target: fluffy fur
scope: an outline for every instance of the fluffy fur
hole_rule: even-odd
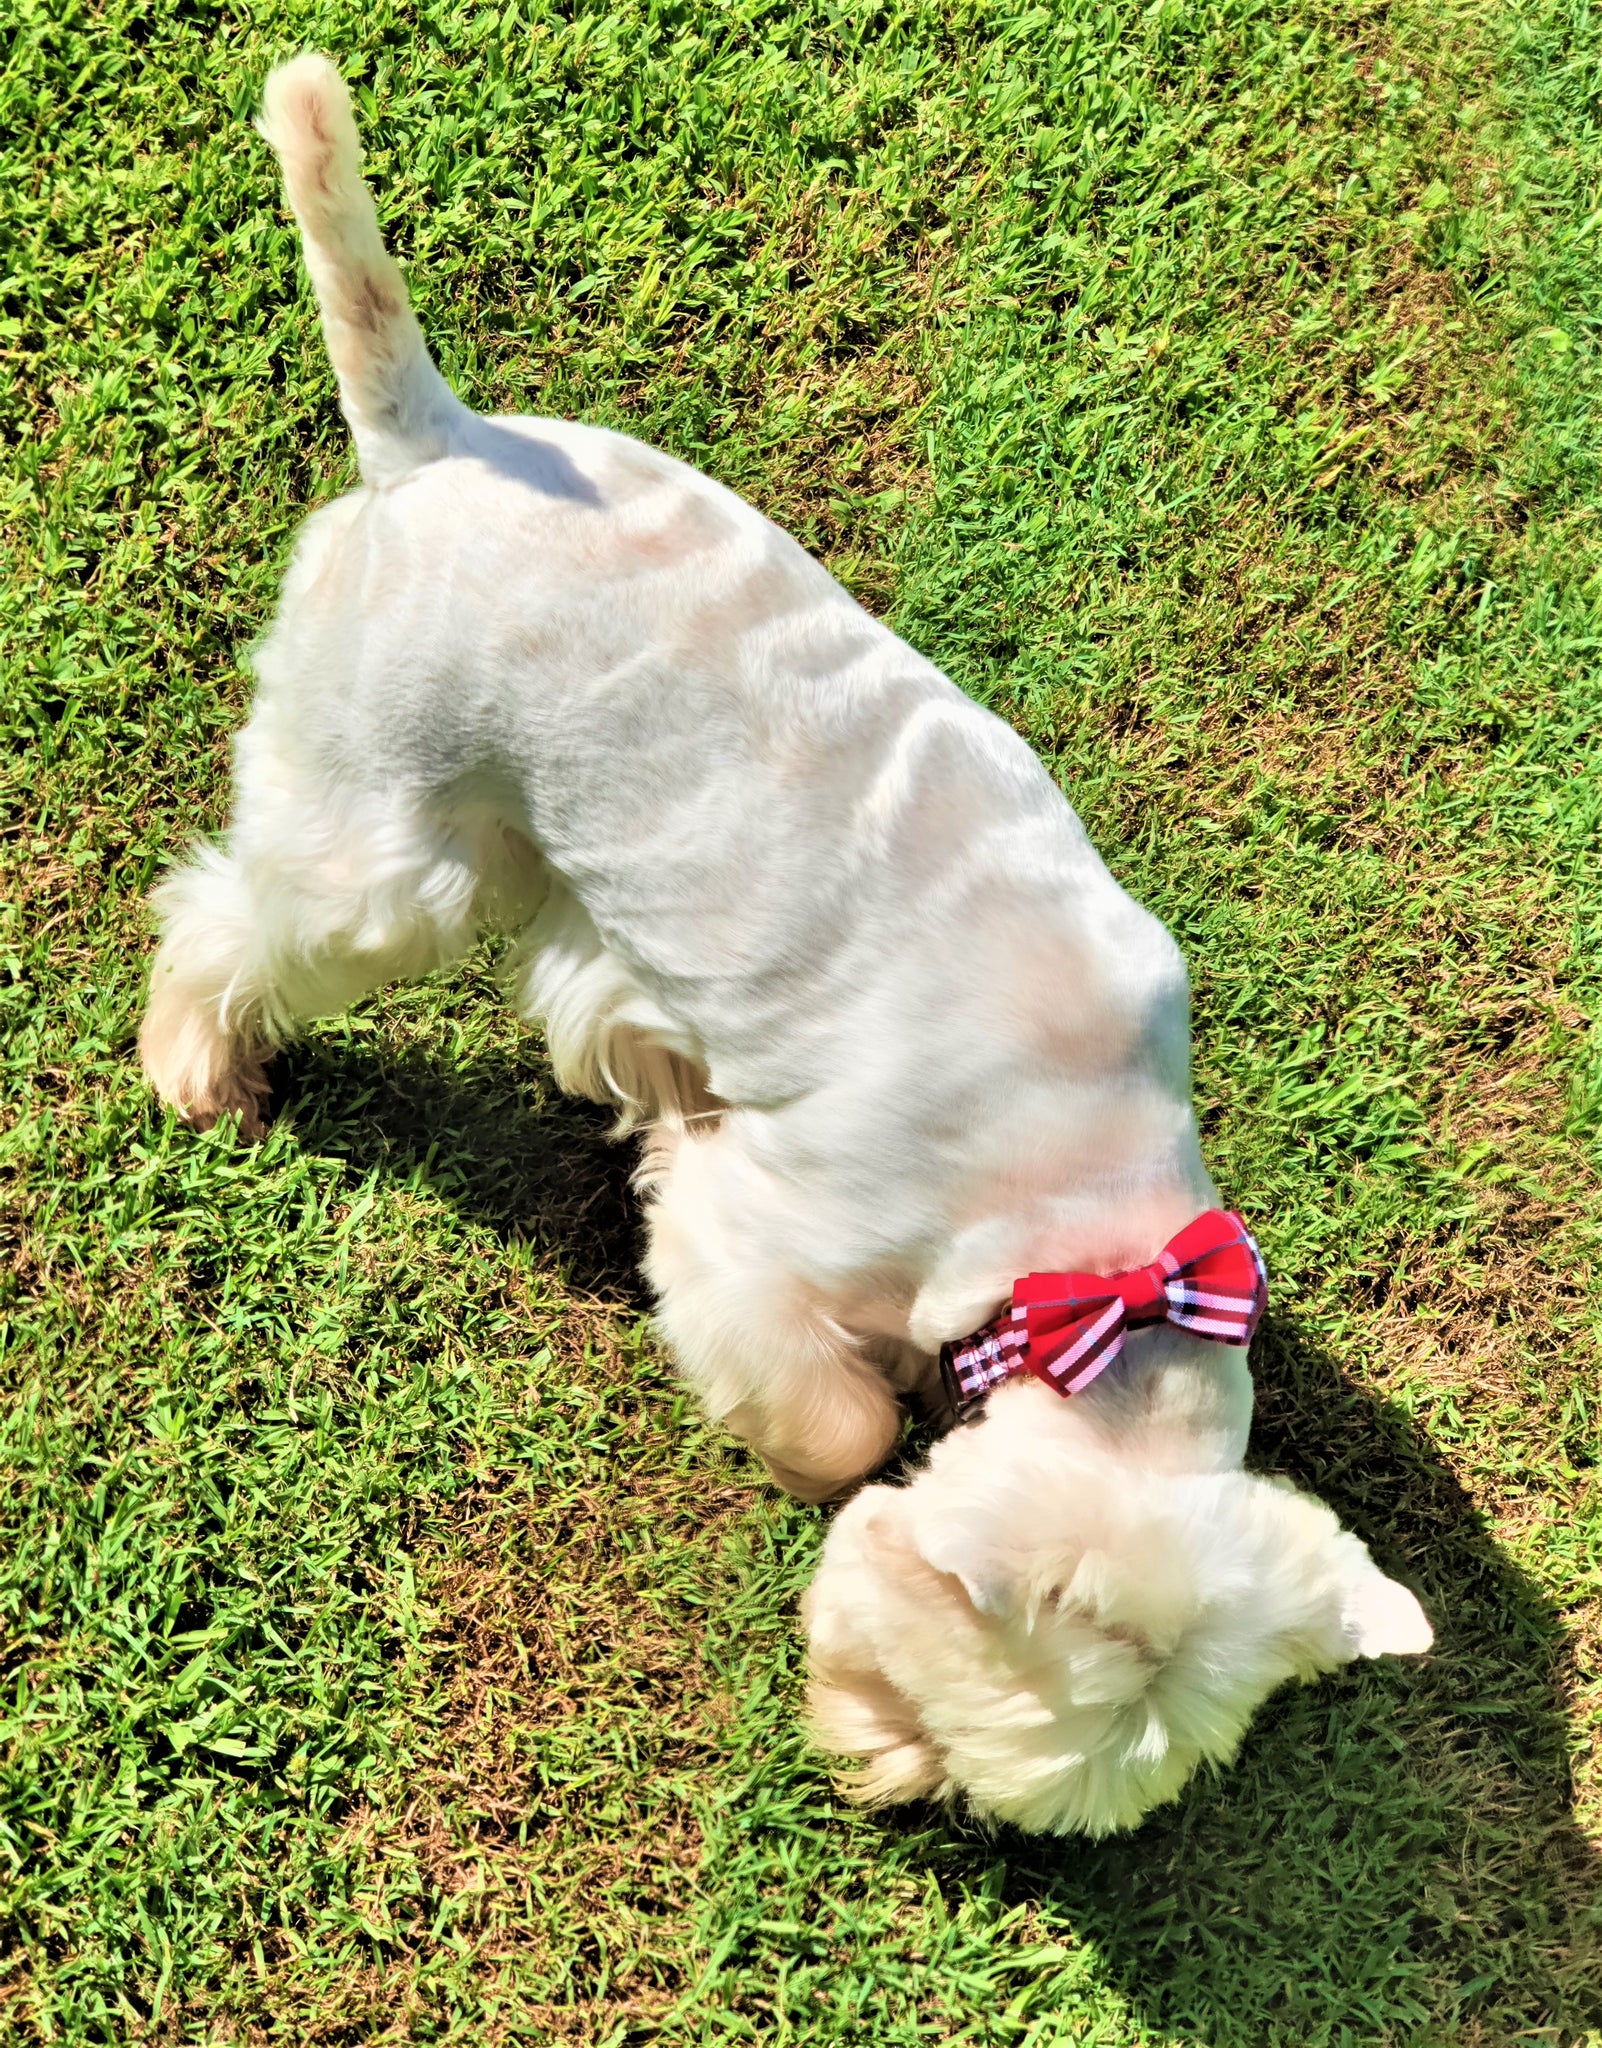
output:
[[[1258,1703],[1287,1679],[1307,1679],[1358,1656],[1427,1648],[1431,1634],[1413,1596],[1378,1573],[1364,1548],[1324,1507],[1283,1483],[1232,1469],[1194,1469],[1133,1437],[1121,1444],[1037,1385],[1013,1382],[995,1393],[984,1427],[952,1432],[911,1487],[867,1487],[838,1516],[804,1607],[812,1645],[814,1729],[826,1747],[868,1759],[853,1788],[872,1803],[963,1793],[976,1812],[1029,1829],[1098,1834],[1133,1824],[1179,1791],[1199,1762],[1231,1759]]]
[[[260,689],[237,748],[234,813],[224,848],[200,850],[157,891],[162,936],[140,1048],[156,1091],[194,1121],[260,1122],[266,1055],[304,1020],[463,954],[492,922],[522,934],[513,991],[545,1029],[560,1080],[648,1126],[649,1272],[677,1361],[700,1397],[802,1497],[832,1496],[881,1464],[898,1434],[898,1395],[928,1384],[939,1343],[985,1321],[1030,1268],[1133,1266],[1213,1200],[1189,1098],[1186,972],[1170,936],[1117,886],[1029,749],[850,599],[794,542],[714,482],[623,436],[550,419],[476,417],[432,366],[364,185],[347,93],[325,59],[301,56],[269,79],[261,127],[282,160],[364,484],[306,522],[256,669]],[[1172,1795],[1199,1758],[1228,1756],[1259,1699],[1285,1678],[1430,1640],[1421,1610],[1317,1504],[1240,1471],[1252,1400],[1243,1354],[1163,1331],[1139,1335],[1119,1368],[1068,1404],[1035,1383],[1003,1389],[982,1427],[955,1432],[906,1488],[870,1487],[839,1515],[807,1604],[821,1740],[869,1761],[860,1788],[871,1798],[964,1794],[976,1810],[1041,1828],[1107,1830]]]

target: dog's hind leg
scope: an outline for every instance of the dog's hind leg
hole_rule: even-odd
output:
[[[762,1455],[777,1483],[806,1501],[827,1500],[883,1463],[896,1441],[900,1416],[894,1392],[815,1293],[773,1256],[772,1218],[764,1225],[762,1180],[726,1128],[700,1135],[665,1133],[650,1159],[647,1274],[657,1295],[659,1323],[685,1379],[715,1417]]]
[[[542,1027],[556,1080],[565,1091],[619,1108],[619,1132],[663,1119],[676,1128],[689,1121],[714,1121],[724,1107],[711,1094],[700,1050],[638,984],[625,962],[606,946],[588,913],[562,881],[553,875],[538,912],[520,938],[508,975],[512,997],[522,1016]]]
[[[368,802],[277,768],[261,733],[247,730],[240,747],[237,811],[224,847],[202,846],[157,888],[153,900],[162,933],[140,1038],[141,1059],[157,1095],[202,1129],[232,1111],[248,1134],[259,1132],[267,1091],[265,1060],[303,1021],[339,1011],[386,982],[414,978],[466,954],[479,933],[491,893],[531,899],[513,906],[527,915],[540,887],[540,864],[529,843],[511,838],[488,816],[425,817],[399,799]]]

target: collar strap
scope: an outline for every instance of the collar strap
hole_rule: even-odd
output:
[[[1066,1398],[1082,1390],[1119,1357],[1127,1330],[1166,1321],[1197,1336],[1233,1345],[1249,1344],[1267,1301],[1267,1275],[1260,1251],[1237,1213],[1209,1209],[1180,1231],[1149,1265],[1110,1277],[1078,1272],[1029,1274],[1015,1283],[1010,1307],[979,1331],[942,1347],[941,1375],[959,1413],[1008,1378],[1028,1372]]]

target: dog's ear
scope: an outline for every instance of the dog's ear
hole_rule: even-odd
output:
[[[1386,1577],[1364,1557],[1364,1567],[1346,1585],[1342,1606],[1342,1625],[1351,1658],[1422,1654],[1433,1644],[1433,1629],[1417,1598],[1403,1585]]]
[[[927,1517],[915,1533],[916,1550],[933,1570],[960,1582],[974,1608],[981,1614],[999,1618],[1015,1605],[1016,1581],[1006,1559],[974,1526],[965,1522]]]
[[[923,1563],[961,1586],[976,1613],[989,1619],[1021,1622],[1032,1629],[1040,1613],[1077,1614],[1085,1624],[1099,1629],[1111,1617],[1123,1622],[1133,1586],[1139,1586],[1133,1601],[1142,1614],[1165,1612],[1173,1597],[1184,1607],[1189,1600],[1190,1574],[1171,1570],[1167,1538],[1158,1523],[1130,1522],[1118,1514],[1058,1518],[1050,1544],[1042,1544],[1021,1490],[966,1500],[921,1501],[911,1488],[909,1539]]]
[[[939,1752],[922,1727],[915,1706],[876,1670],[859,1665],[831,1663],[814,1652],[807,1693],[808,1720],[811,1737],[826,1751],[864,1759],[862,1766],[842,1779],[842,1790],[863,1804],[880,1805],[941,1796],[951,1788]]]
[[[849,1795],[870,1805],[937,1796],[950,1789],[939,1751],[923,1729],[915,1701],[897,1688],[880,1668],[874,1616],[879,1596],[894,1589],[912,1559],[898,1512],[905,1498],[899,1489],[879,1485],[865,1489],[840,1514],[830,1534],[819,1569],[801,1602],[809,1647],[808,1707],[812,1734],[824,1750],[864,1759],[863,1766],[841,1781]]]
[[[1243,1481],[1269,1515],[1265,1536],[1289,1584],[1300,1578],[1309,1594],[1300,1624],[1292,1631],[1315,1669],[1329,1670],[1358,1658],[1422,1654],[1434,1643],[1432,1626],[1413,1592],[1380,1572],[1359,1536],[1341,1528],[1332,1511],[1282,1478],[1248,1477]]]
[[[913,1487],[901,1496],[907,1505],[906,1540],[930,1569],[959,1583],[977,1614],[994,1619],[1028,1616],[1045,1589],[1035,1583],[1039,1566],[1027,1537],[1029,1522],[1011,1496],[999,1500],[993,1492],[966,1497],[948,1495],[925,1498]],[[1054,1562],[1070,1574],[1077,1559],[1066,1554],[1073,1546],[1063,1543]]]

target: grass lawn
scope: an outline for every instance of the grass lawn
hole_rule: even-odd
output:
[[[1602,1510],[1597,1480],[1602,816],[1602,29],[1584,0],[1057,0],[506,0],[10,0],[0,96],[4,546],[0,1562],[0,2042],[1150,2044],[1237,2048],[1602,2042]],[[270,156],[245,125],[268,64],[313,43],[357,77],[379,203],[443,366],[472,402],[616,423],[708,468],[769,511],[1051,761],[1118,876],[1173,927],[1193,962],[1198,1087],[1216,1179],[1258,1228],[1274,1277],[1254,1457],[1315,1487],[1427,1601],[1439,1649],[1278,1697],[1233,1769],[1106,1845],[991,1836],[927,1811],[858,1815],[801,1741],[796,1606],[827,1517],[783,1500],[678,1395],[646,1320],[625,1157],[510,1023],[488,960],[316,1027],[281,1066],[277,1128],[257,1150],[179,1130],[152,1109],[131,1052],[150,931],[142,894],[188,833],[220,824],[247,668],[298,518],[355,475]]]

